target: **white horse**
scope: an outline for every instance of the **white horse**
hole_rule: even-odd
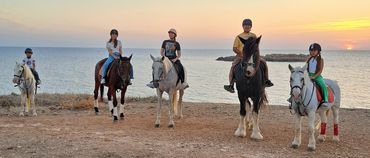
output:
[[[32,107],[33,116],[37,116],[35,104],[36,86],[36,81],[29,67],[25,64],[20,64],[16,62],[16,64],[14,70],[14,74],[13,83],[17,84],[21,92],[21,105],[23,106],[23,110],[20,112],[20,116],[24,116],[25,111],[26,113],[30,112],[29,111],[31,105]]]
[[[178,75],[174,66],[172,62],[166,57],[162,57],[154,58],[151,54],[150,56],[153,61],[152,68],[153,84],[156,85],[158,101],[156,117],[155,126],[157,129],[160,125],[161,110],[162,102],[162,96],[165,91],[169,96],[169,102],[168,106],[169,112],[169,123],[168,127],[172,128],[174,126],[173,115],[173,111],[176,117],[180,111],[179,118],[183,118],[183,112],[182,99],[184,92],[185,87],[184,87],[180,80],[177,84],[178,79]],[[177,101],[177,90],[180,94],[178,104]]]
[[[326,137],[326,127],[328,110],[332,110],[333,115],[334,129],[333,141],[338,142],[339,140],[338,126],[339,120],[339,112],[341,96],[340,88],[337,82],[332,80],[326,79],[325,82],[333,91],[334,97],[334,101],[328,104],[330,109],[323,109],[319,107],[320,103],[317,98],[316,94],[318,89],[316,87],[309,77],[307,70],[307,64],[303,67],[297,67],[293,68],[290,64],[289,68],[291,72],[290,80],[292,107],[295,111],[295,134],[294,139],[292,143],[292,148],[298,148],[301,143],[301,116],[308,116],[309,139],[308,150],[312,151],[316,149],[316,143],[314,135],[315,125],[314,126],[315,118],[315,113],[318,112],[320,116],[321,125],[320,128],[320,133],[318,137],[318,141],[324,141]]]

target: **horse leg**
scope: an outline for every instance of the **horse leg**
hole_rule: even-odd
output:
[[[251,138],[257,140],[261,140],[263,139],[263,135],[262,137],[261,132],[259,126],[259,120],[258,116],[260,105],[260,101],[262,105],[262,102],[261,102],[259,97],[253,99],[253,110],[252,114],[253,120],[253,129],[252,133]]]
[[[254,119],[252,117],[252,111],[253,113],[251,106],[251,104],[247,98],[246,100],[246,118],[248,130],[251,130],[253,127],[253,121],[250,120]]]
[[[334,129],[333,141],[335,142],[339,142],[339,105],[338,107],[335,105],[334,104],[332,108],[333,114],[333,121],[334,125],[333,129]]]
[[[112,116],[113,114],[113,110],[112,95],[112,88],[108,88],[107,96],[108,100],[108,106],[109,110],[111,113]]]
[[[100,87],[100,101],[103,101],[104,87],[104,85],[101,85],[100,84],[100,80],[98,84],[100,85]]]
[[[113,110],[113,120],[115,123],[118,119],[118,115],[117,102],[116,92],[115,89],[114,90],[113,87],[111,92],[113,97],[113,107],[114,105]]]
[[[174,96],[175,94],[173,93],[177,93],[176,90],[172,90],[174,91],[170,91],[169,98],[169,102],[168,106],[169,114],[168,113],[169,118],[169,122],[168,126],[169,128],[173,128],[174,126],[173,116],[174,106],[175,102],[174,104],[176,98],[174,98]]]
[[[184,90],[180,90],[178,105],[180,107],[178,107],[180,112],[180,116],[179,116],[181,120],[183,117],[183,110],[182,99],[184,94]]]
[[[161,113],[162,99],[163,91],[159,90],[159,88],[157,88],[157,94],[158,102],[156,116],[155,126],[156,128],[160,127],[160,121]]]
[[[172,105],[174,114],[177,118],[178,114],[178,108],[177,93],[178,93],[177,90],[175,90],[172,96],[173,100],[172,99],[173,107]]]
[[[30,95],[30,100],[32,108],[33,116],[37,116],[36,108],[35,101],[35,94],[34,93]]]
[[[22,93],[21,96],[21,107],[23,107],[23,108],[20,113],[19,115],[22,116],[24,116],[24,114],[26,110],[26,104],[25,106],[26,102],[26,95]]]
[[[244,96],[238,95],[239,100],[240,104],[240,119],[238,127],[234,134],[235,136],[240,137],[245,137],[246,135],[246,131],[245,122],[246,114],[245,103],[247,99]]]
[[[125,99],[125,95],[127,88],[126,86],[121,92],[121,94],[120,103],[118,103],[120,116],[121,119],[124,119],[124,107]]]
[[[327,111],[324,111],[320,110],[319,113],[321,122],[320,129],[320,133],[318,137],[318,139],[320,142],[324,142],[326,138],[326,133],[327,117]]]
[[[301,123],[302,117],[297,113],[295,113],[295,128],[294,132],[295,134],[294,139],[291,146],[293,148],[298,148],[300,146],[301,142]]]
[[[94,107],[95,113],[97,116],[99,112],[98,105],[98,90],[100,87],[100,83],[97,83],[95,80],[94,98]]]
[[[314,126],[315,120],[315,111],[313,110],[308,112],[308,122],[309,136],[308,134],[309,138],[308,149],[310,151],[314,151],[316,148],[316,143],[314,135],[315,130]]]

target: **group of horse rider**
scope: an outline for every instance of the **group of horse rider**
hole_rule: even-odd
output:
[[[169,39],[163,41],[160,51],[160,55],[166,57],[174,63],[179,79],[185,88],[189,87],[185,80],[185,73],[184,68],[180,61],[180,57],[182,56],[180,43],[176,40],[177,34],[178,36],[176,29],[171,28],[168,32]],[[309,46],[310,57],[307,61],[310,79],[314,80],[317,84],[321,88],[323,96],[323,102],[322,106],[326,106],[328,99],[328,95],[327,88],[323,79],[321,75],[324,65],[324,61],[321,55],[321,47],[318,43],[314,43]],[[234,86],[234,74],[233,74],[235,66],[241,62],[243,58],[243,53],[242,53],[244,45],[241,41],[240,38],[247,40],[249,38],[257,38],[255,34],[251,32],[252,26],[252,20],[248,19],[244,19],[242,23],[243,32],[236,36],[233,46],[233,51],[236,55],[231,67],[229,74],[229,85],[224,85],[224,89],[231,93],[235,93]],[[118,37],[118,32],[115,28],[110,31],[110,38],[106,44],[106,48],[109,54],[108,58],[102,66],[101,85],[106,83],[106,79],[105,79],[109,65],[116,59],[119,59],[123,54],[121,41],[117,39]],[[32,56],[33,52],[31,48],[27,48],[25,51],[26,56],[27,57],[23,59],[23,63],[27,65],[31,70],[36,80],[37,84],[38,85],[42,83],[36,70],[36,63]],[[266,62],[263,58],[258,59],[262,65],[265,82],[265,87],[270,87],[274,85],[269,78],[268,72],[268,68]],[[130,79],[134,79],[132,66],[130,72]],[[146,85],[151,88],[157,87],[151,82]],[[129,85],[132,84],[130,80]]]

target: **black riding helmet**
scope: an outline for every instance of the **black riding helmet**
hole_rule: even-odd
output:
[[[309,51],[318,50],[316,51],[321,52],[321,46],[319,44],[315,43],[314,43],[310,45],[309,50]]]
[[[26,50],[25,48],[25,54],[28,53],[34,54],[33,53],[33,52],[31,48],[27,48]]]
[[[116,29],[112,29],[110,33],[110,35],[116,34],[117,35],[118,35],[118,31]]]

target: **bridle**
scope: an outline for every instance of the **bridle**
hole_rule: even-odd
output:
[[[23,74],[25,69],[24,66],[21,66],[22,70],[20,74],[21,75],[14,74],[14,77],[18,79],[19,81],[20,82],[16,84],[19,85],[21,81],[22,79],[23,81],[22,77],[23,79]]]
[[[163,80],[164,78],[164,71],[162,71],[160,75],[159,73],[159,79],[158,80],[154,80],[154,74],[152,74],[153,76],[152,75],[153,79],[153,82],[159,82]],[[162,61],[153,61],[159,63],[163,66],[161,67],[164,67],[164,65]]]
[[[127,62],[125,61],[119,60],[118,65],[118,70],[117,71],[119,72],[117,72],[123,86],[125,83],[124,82],[125,80],[122,76],[122,74],[120,70],[121,70],[122,66],[122,64],[121,66],[122,62]]]
[[[309,100],[307,104],[305,106],[305,103],[304,103],[307,98],[307,92],[308,88],[306,88],[306,91],[304,97],[300,94],[302,94],[303,87],[305,87],[305,83],[304,80],[301,86],[299,85],[293,85],[295,86],[290,85],[291,87],[291,93],[290,91],[291,98],[291,102],[290,106],[292,106],[293,100],[298,106],[297,105],[298,109],[298,113],[302,116],[304,116],[305,113],[306,115],[307,113],[307,111],[306,110],[312,99],[314,91],[315,91],[314,87],[314,83],[313,85],[311,95]],[[294,89],[297,88],[299,89],[301,93],[300,92],[299,97],[300,99],[297,101],[293,99],[293,89]],[[298,105],[303,105],[304,111],[304,115],[303,113],[301,113],[300,106]],[[300,73],[304,74],[304,72],[302,71],[297,71]]]

